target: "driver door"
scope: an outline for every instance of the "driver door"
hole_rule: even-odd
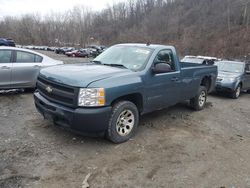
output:
[[[2,89],[6,89],[10,88],[11,82],[12,61],[13,59],[12,51],[11,50],[7,50],[1,49],[0,52],[0,88]]]
[[[181,85],[180,76],[180,71],[177,71],[172,52],[171,50],[163,50],[158,53],[158,54],[155,59],[153,64],[153,68],[157,63],[166,63],[170,65],[171,69],[172,70],[168,72],[155,74],[156,73],[151,73],[147,79],[145,89],[146,87],[147,95],[147,102],[148,106],[151,110],[164,108],[175,104],[179,102],[180,97],[180,83]]]

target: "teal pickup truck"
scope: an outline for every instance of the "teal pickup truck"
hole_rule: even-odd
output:
[[[111,47],[105,51],[90,63],[62,65],[41,70],[37,83],[37,90],[34,94],[35,104],[38,110],[44,117],[49,119],[55,123],[55,124],[82,134],[95,135],[100,135],[104,136],[115,143],[121,143],[126,141],[134,135],[139,122],[139,116],[147,113],[174,105],[185,100],[190,100],[190,105],[196,110],[200,110],[204,108],[207,97],[207,93],[211,92],[214,88],[217,76],[217,67],[188,63],[180,63],[175,48],[171,46],[159,45],[133,44],[120,44]]]

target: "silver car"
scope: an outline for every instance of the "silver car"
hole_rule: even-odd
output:
[[[29,50],[12,47],[0,47],[0,89],[7,89],[30,88],[35,88],[36,84],[37,77],[41,68],[57,65],[63,64],[63,62],[56,60],[37,52]]]

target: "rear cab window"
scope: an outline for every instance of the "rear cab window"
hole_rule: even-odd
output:
[[[157,55],[154,61],[154,64],[159,63],[165,63],[169,65],[170,65],[172,71],[174,72],[176,71],[176,67],[172,51],[168,49],[164,49],[166,50],[161,50]]]

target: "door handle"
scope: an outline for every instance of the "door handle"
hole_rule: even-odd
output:
[[[11,68],[7,66],[6,66],[2,66],[1,69],[6,69],[7,70]]]
[[[40,68],[40,66],[39,65],[35,65],[32,67],[36,68]]]
[[[175,77],[174,77],[170,80],[174,82],[180,81],[179,80],[179,78]]]

